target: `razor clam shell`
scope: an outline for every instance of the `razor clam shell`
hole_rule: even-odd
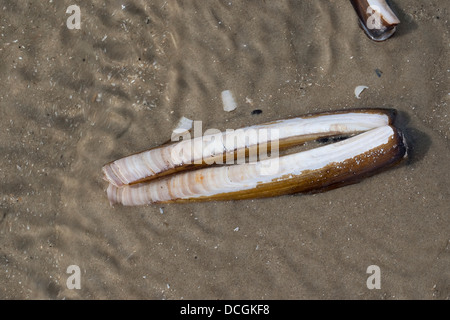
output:
[[[358,109],[354,110],[327,112],[307,115],[300,117],[276,121],[244,128],[231,133],[223,132],[218,136],[207,135],[158,147],[122,158],[104,165],[102,169],[106,180],[116,187],[143,182],[185,170],[203,167],[214,162],[221,164],[226,160],[235,158],[244,153],[246,154],[262,145],[266,145],[269,153],[272,140],[269,134],[266,138],[259,134],[255,136],[249,133],[255,133],[276,131],[276,137],[279,149],[282,150],[290,146],[303,143],[307,141],[329,136],[362,132],[378,127],[387,125],[392,123],[395,116],[395,111],[391,109]],[[234,142],[230,145],[226,142]]]
[[[396,32],[396,26],[401,22],[391,8],[389,4],[386,0],[350,0],[358,16],[360,25],[366,34],[370,38],[375,41],[383,41],[391,37]],[[380,28],[375,28],[368,23],[374,18],[373,13],[375,9],[380,9],[376,11],[380,19]]]
[[[360,134],[346,140],[314,149],[284,156],[277,159],[268,159],[252,163],[246,163],[237,165],[205,168],[194,171],[188,171],[149,182],[118,188],[110,184],[107,190],[108,198],[111,204],[119,203],[127,206],[166,202],[208,201],[215,200],[232,200],[278,196],[286,194],[309,192],[331,187],[337,184],[358,179],[374,173],[381,168],[397,162],[406,155],[406,147],[401,134],[397,129],[391,126],[382,126]],[[270,161],[278,161],[278,169],[268,174],[262,174],[262,170],[273,165]]]

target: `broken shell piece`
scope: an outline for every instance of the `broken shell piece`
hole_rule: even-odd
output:
[[[384,41],[393,35],[396,30],[396,26],[401,22],[395,14],[386,0],[350,0],[358,16],[360,25],[368,37],[375,41]]]
[[[237,105],[230,90],[226,90],[221,93],[222,98],[223,106],[224,111],[229,112],[235,110],[237,107]]]
[[[358,86],[356,87],[354,93],[355,91],[355,95],[357,99],[360,99],[360,95],[362,92],[363,91],[366,89],[368,89],[368,87],[366,86],[360,85],[362,86]]]
[[[192,127],[193,120],[187,118],[183,116],[179,121],[176,127],[173,131],[173,134],[182,134],[185,132],[189,131]]]

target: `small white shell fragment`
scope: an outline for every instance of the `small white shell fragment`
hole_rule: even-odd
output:
[[[229,112],[230,112],[236,109],[237,107],[237,105],[230,90],[224,90],[226,91],[222,91],[221,95],[222,97],[223,107],[224,111]]]
[[[368,89],[368,87],[363,85],[361,85],[356,87],[354,92],[357,99],[360,99],[360,94],[366,89]]]
[[[190,130],[192,128],[193,120],[187,118],[183,116],[179,121],[176,127],[173,131],[174,134],[181,134],[185,132]]]

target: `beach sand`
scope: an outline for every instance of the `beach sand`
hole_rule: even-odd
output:
[[[69,1],[4,1],[0,1],[0,299],[450,299],[450,207],[448,183],[450,179],[449,38],[449,1],[395,0],[393,6],[402,22],[393,38],[381,43],[370,41],[359,27],[350,1],[138,1],[78,1],[81,12],[81,29],[67,29]],[[399,110],[398,125],[407,135],[410,157],[399,166],[349,186],[314,195],[293,195],[259,200],[155,205],[136,207],[109,206],[101,168],[106,162],[165,143],[181,116],[202,122],[203,128],[233,129],[312,112],[354,108],[385,107]],[[367,267],[377,265],[381,272],[381,289],[367,288]],[[80,266],[80,289],[69,289],[67,268],[72,265]],[[220,92],[230,89],[238,106],[233,112],[224,112]],[[357,100],[353,90],[360,85],[368,86]],[[262,114],[251,114],[254,109],[262,109]]]

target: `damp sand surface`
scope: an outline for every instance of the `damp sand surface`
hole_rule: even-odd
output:
[[[383,43],[374,43],[364,35],[349,1],[107,1],[92,1],[81,5],[81,29],[68,30],[66,9],[72,3],[61,1],[0,1],[0,299],[450,299],[450,207],[448,183],[450,179],[449,52],[449,1],[392,0],[392,4],[402,21],[394,37]],[[354,108],[373,107],[396,108],[399,112],[397,125],[408,135],[409,159],[399,166],[356,184],[319,194],[286,196],[256,200],[121,207],[109,205],[101,172],[103,163],[167,142],[181,117],[201,121],[203,128],[232,129],[312,112]],[[366,269],[373,264],[381,269],[381,289],[368,290]],[[72,265],[80,266],[80,289],[67,288],[67,268]],[[220,93],[229,89],[238,108],[225,113]],[[363,85],[368,87],[356,99],[355,87]]]

